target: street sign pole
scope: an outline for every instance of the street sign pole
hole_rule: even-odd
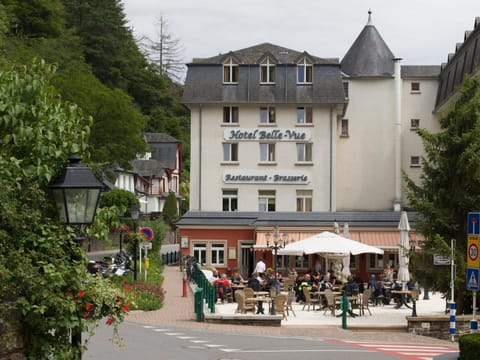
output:
[[[469,212],[467,219],[467,233],[468,237],[467,250],[467,289],[473,291],[473,304],[472,319],[470,322],[470,333],[476,333],[478,329],[478,323],[476,319],[476,294],[479,289],[480,255],[479,257],[480,237],[480,213],[476,212]]]
[[[454,293],[454,284],[455,272],[454,255],[454,251],[456,242],[455,239],[451,239],[451,280],[450,284],[451,290],[450,313],[450,329],[451,341],[453,342],[455,341],[456,325],[456,307]]]

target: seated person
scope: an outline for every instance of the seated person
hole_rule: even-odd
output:
[[[376,303],[381,299],[387,298],[386,297],[386,290],[384,286],[381,282],[377,281],[376,278],[375,274],[371,274],[370,277],[370,281],[368,282],[367,289],[372,289],[372,298],[375,302]]]
[[[389,264],[384,270],[384,275],[381,281],[391,283],[393,280],[393,269],[392,269]]]
[[[354,296],[358,295],[359,291],[359,288],[357,283],[353,280],[353,276],[351,275],[349,275],[346,282],[343,287],[343,291],[346,296]]]
[[[233,275],[231,280],[233,284],[239,285],[248,283],[247,282],[247,280],[246,280],[237,272],[236,271]]]
[[[312,283],[310,274],[306,274],[303,279],[299,282],[297,288],[296,286],[297,292],[297,302],[303,302],[307,299],[305,299],[305,295],[303,293],[303,289],[304,287],[308,288],[309,291],[313,291],[317,289],[316,288],[314,284]]]
[[[223,303],[224,303],[226,296],[229,291],[231,291],[231,284],[227,277],[227,275],[223,273],[220,278],[217,279],[212,282],[212,285],[215,286],[216,290],[216,298],[217,302],[219,300]]]
[[[262,290],[262,286],[261,281],[257,272],[254,272],[247,282],[247,287],[251,288],[255,291],[260,291]]]
[[[217,280],[219,278],[218,273],[215,269],[212,273],[212,275],[209,279],[210,282],[213,283],[213,281]]]

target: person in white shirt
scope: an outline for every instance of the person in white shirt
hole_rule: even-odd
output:
[[[266,269],[266,265],[264,261],[264,260],[263,256],[256,264],[256,266],[254,272],[256,272],[260,275],[264,275],[262,274],[265,273]]]

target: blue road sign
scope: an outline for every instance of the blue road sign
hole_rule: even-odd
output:
[[[468,212],[468,216],[467,225],[468,223],[467,235],[480,235],[480,213],[476,212],[470,212],[469,214]]]
[[[467,290],[476,291],[480,290],[479,289],[479,269],[477,268],[467,268],[467,276],[466,280],[467,286]]]

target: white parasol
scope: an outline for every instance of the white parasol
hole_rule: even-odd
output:
[[[398,227],[399,231],[399,267],[397,279],[405,284],[410,280],[408,267],[409,261],[408,253],[409,245],[409,238],[408,234],[410,230],[407,213],[406,211],[402,211]]]

